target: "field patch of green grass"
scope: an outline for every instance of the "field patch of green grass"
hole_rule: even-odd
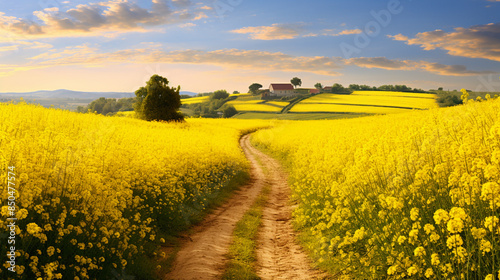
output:
[[[283,107],[289,103],[287,102],[271,101],[269,102],[262,100],[260,95],[241,94],[234,100],[227,102],[228,105],[233,105],[238,112],[273,112],[277,113],[281,111]]]

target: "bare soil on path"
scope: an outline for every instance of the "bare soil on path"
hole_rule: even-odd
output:
[[[251,181],[234,194],[227,203],[217,209],[202,222],[193,229],[193,233],[183,245],[178,253],[171,272],[166,275],[166,279],[185,280],[220,279],[227,262],[227,255],[235,225],[254,202],[266,184],[272,186],[268,202],[263,210],[263,219],[257,244],[257,273],[263,280],[272,279],[324,279],[325,275],[311,268],[308,258],[302,251],[295,238],[295,234],[291,224],[291,208],[289,204],[289,188],[287,184],[287,176],[278,162],[272,158],[261,152],[251,145],[249,135],[245,135],[240,139],[240,144],[247,158],[251,164]],[[265,167],[266,175],[259,163]]]
[[[292,219],[291,215],[292,211],[290,203],[290,189],[287,183],[288,179],[287,175],[278,161],[271,157],[252,147],[255,155],[259,158],[264,167],[268,171],[267,177],[268,181],[271,185],[271,191],[269,195],[269,199],[263,211],[262,223],[259,232],[259,236],[256,254],[257,256],[257,274],[264,280],[271,279],[275,280],[282,279],[327,279],[327,274],[312,268],[311,262],[298,243],[296,238],[296,234],[291,223]]]

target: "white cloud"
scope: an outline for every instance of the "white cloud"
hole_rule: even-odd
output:
[[[191,50],[166,51],[157,45],[145,45],[144,48],[128,49],[112,52],[102,52],[95,46],[82,45],[60,49],[52,49],[31,58],[29,62],[24,65],[4,65],[0,71],[0,75],[8,75],[11,71],[27,70],[37,68],[62,66],[67,65],[80,65],[86,67],[92,67],[120,63],[130,63],[134,64],[147,63],[162,63],[208,65],[215,65],[232,69],[250,69],[262,71],[274,71],[312,73],[321,75],[336,76],[341,75],[341,70],[347,66],[353,66],[378,69],[406,71],[423,71],[446,76],[469,76],[494,73],[490,71],[472,71],[461,65],[447,65],[424,61],[402,60],[389,59],[384,57],[362,57],[347,59],[339,57],[311,56],[296,56],[285,54],[281,52],[271,52],[255,50],[225,49],[211,51]]]
[[[362,33],[362,30],[358,29],[346,29],[341,31],[337,31],[333,29],[325,29],[318,33],[313,32],[305,33],[305,24],[299,23],[295,23],[293,24],[273,24],[269,26],[245,27],[240,29],[230,31],[233,33],[244,34],[249,34],[250,38],[256,40],[279,40],[311,37],[326,36],[338,36],[358,34]]]
[[[63,37],[67,36],[100,35],[107,33],[119,33],[131,31],[146,31],[151,27],[172,24],[185,23],[193,20],[197,20],[208,17],[200,9],[195,7],[189,0],[180,0],[167,2],[167,0],[152,0],[152,4],[150,9],[143,8],[128,0],[110,0],[112,1],[99,2],[79,5],[74,8],[62,12],[57,8],[49,8],[32,13],[38,18],[37,22],[6,15],[0,12],[0,35],[8,35],[23,38]]]
[[[473,58],[481,58],[496,61],[500,61],[500,23],[491,23],[484,25],[478,25],[467,28],[456,28],[451,32],[446,32],[440,29],[432,31],[419,33],[413,38],[409,38],[401,34],[389,36],[395,40],[402,41],[409,45],[419,45],[425,50],[429,50],[442,49],[447,51],[449,55]]]
[[[276,40],[293,39],[299,37],[302,32],[303,26],[302,24],[273,24],[269,26],[245,27],[240,29],[230,31],[233,33],[242,34],[250,34],[250,38],[257,40]]]

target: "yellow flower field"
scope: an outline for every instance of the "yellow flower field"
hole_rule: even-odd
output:
[[[193,104],[205,102],[209,100],[209,96],[203,96],[201,97],[195,97],[183,99],[181,99],[181,104]]]
[[[367,106],[350,105],[334,104],[326,104],[304,103],[300,102],[300,103],[292,107],[290,111],[292,113],[320,112],[326,112],[349,113],[357,113],[380,114],[386,114],[403,113],[410,112],[412,109],[406,109],[389,107]]]
[[[293,107],[289,112],[331,112],[354,113],[386,114],[407,112],[412,109],[423,109],[436,108],[435,95],[431,94],[426,94],[399,92],[373,91],[356,91],[348,95],[324,93],[305,99]]]
[[[6,218],[11,217],[7,204],[7,179],[15,172],[16,234],[16,275],[10,272],[4,255],[4,266],[0,268],[0,279],[111,279],[136,258],[146,253],[144,247],[147,241],[156,241],[156,235],[161,232],[174,233],[190,224],[237,178],[247,171],[248,164],[239,146],[239,137],[244,132],[269,125],[263,121],[189,119],[183,124],[150,123],[131,118],[118,118],[89,114],[81,114],[29,105],[0,104],[0,172],[2,205],[1,209],[0,234],[8,234]],[[5,238],[0,247],[7,253],[8,244]]]
[[[255,134],[252,141],[257,145],[283,159],[289,167],[294,200],[299,204],[294,213],[295,222],[306,248],[320,266],[345,279],[495,279],[500,271],[500,128],[500,100],[483,102],[470,102],[464,106],[392,115],[329,121],[290,122]]]
[[[421,109],[436,108],[435,96],[431,94],[402,93],[394,92],[381,92],[377,91],[373,92],[367,91],[356,91],[349,95],[335,94],[322,94],[311,97],[302,101],[301,104],[316,103],[347,104],[374,105],[400,107]],[[396,95],[401,94],[403,95]]]
[[[290,102],[280,101],[267,101],[266,104],[270,104],[278,106],[283,107],[287,106],[289,103]]]

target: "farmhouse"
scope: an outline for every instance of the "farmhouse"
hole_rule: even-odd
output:
[[[320,89],[311,89],[310,88],[309,93],[314,95],[315,94],[319,94],[320,93]]]
[[[287,96],[296,95],[297,93],[294,88],[292,84],[271,84],[269,88],[270,93],[269,96],[273,96],[280,97]]]

